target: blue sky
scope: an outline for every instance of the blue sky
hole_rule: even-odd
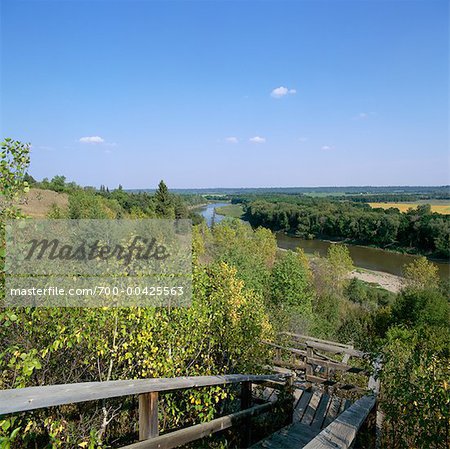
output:
[[[39,179],[59,174],[85,185],[122,185],[127,188],[153,188],[161,178],[172,188],[355,185],[426,185],[449,184],[448,87],[448,4],[447,0],[189,1],[103,0],[83,1],[1,0],[1,134],[33,143],[31,173]]]

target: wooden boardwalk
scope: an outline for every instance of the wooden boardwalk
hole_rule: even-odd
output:
[[[257,449],[347,449],[351,447],[362,425],[365,425],[363,436],[367,434],[368,426],[373,426],[379,382],[373,375],[369,378],[368,388],[347,385],[343,379],[339,382],[334,377],[335,372],[367,375],[365,370],[351,366],[348,362],[350,357],[364,357],[363,353],[350,346],[290,333],[300,348],[286,347],[268,342],[277,352],[273,369],[287,371],[276,375],[257,375],[237,374],[168,378],[156,378],[39,386],[7,390],[0,390],[0,416],[57,406],[136,395],[139,399],[138,412],[139,440],[121,448],[126,449],[173,449],[233,427],[243,447],[248,447],[251,441],[251,422],[253,418],[263,414],[270,420],[270,414],[282,410],[286,410],[286,422],[292,423],[250,447]],[[159,410],[162,406],[159,400],[161,395],[176,391],[221,386],[234,385],[239,392],[239,410],[204,423],[195,424],[189,427],[172,429],[160,435]],[[353,403],[343,398],[350,390],[365,395]],[[292,365],[290,371],[281,365]],[[283,352],[293,357],[289,361]],[[337,361],[336,355],[344,357]]]
[[[326,427],[331,423],[352,404],[349,400],[323,393],[318,390],[314,391],[296,388],[294,394],[294,401],[293,424],[290,425],[271,435],[267,438],[251,446],[252,449],[261,449],[265,448],[270,449],[298,449],[302,448],[313,439]]]

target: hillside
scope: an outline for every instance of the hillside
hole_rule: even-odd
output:
[[[61,208],[67,207],[68,203],[68,195],[65,193],[59,193],[54,191],[34,188],[33,187],[21,201],[20,208],[24,214],[31,217],[40,218],[46,217],[51,208],[54,204]]]

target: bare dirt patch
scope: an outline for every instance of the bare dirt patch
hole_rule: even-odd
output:
[[[23,213],[28,216],[38,218],[45,218],[51,209],[53,204],[54,204],[61,208],[66,208],[68,205],[68,195],[65,193],[60,193],[49,190],[37,189],[31,189],[28,193],[20,202],[19,206]]]

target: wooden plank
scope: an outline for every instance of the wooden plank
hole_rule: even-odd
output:
[[[137,394],[153,392],[162,392],[228,384],[250,381],[256,383],[268,380],[277,380],[286,379],[290,375],[246,375],[234,374],[232,375],[166,378],[109,381],[105,382],[91,382],[33,387],[5,390],[0,390],[0,415],[54,406]]]
[[[263,440],[251,446],[251,449],[300,449],[317,435],[319,431],[301,423],[298,422],[291,425],[287,426]]]
[[[339,413],[342,413],[350,407],[352,403],[349,399],[344,399],[346,398],[342,399],[342,400]]]
[[[321,400],[311,425],[313,427],[321,428],[323,423],[325,419],[331,397],[327,394],[323,394],[321,398]]]
[[[139,440],[144,440],[155,437],[159,435],[158,412],[158,392],[153,392],[151,393],[145,393],[139,395]]]
[[[311,347],[307,347],[306,368],[306,375],[313,375],[313,371],[314,372],[313,366],[310,361],[313,357],[314,355],[313,350]]]
[[[294,410],[293,416],[293,420],[294,422],[298,421],[302,421],[301,420],[310,400],[312,396],[312,393],[308,391],[305,391],[302,395],[297,405]]]
[[[241,411],[216,419],[206,423],[196,425],[169,433],[147,440],[122,447],[121,449],[171,449],[208,436],[231,427],[241,422],[249,416],[255,416],[268,411],[273,408],[273,404],[269,403],[260,405]]]
[[[334,370],[346,372],[357,373],[361,373],[368,374],[363,368],[353,367],[347,364],[329,361],[325,361],[318,358],[312,357],[308,357],[308,363],[312,363],[318,366],[327,367]]]
[[[284,351],[299,355],[306,356],[306,351],[295,348],[282,346],[268,341],[266,341],[265,340],[261,342],[269,346],[273,347],[277,349],[284,350]]]
[[[325,419],[322,425],[323,428],[327,427],[338,415],[340,411],[341,402],[342,402],[341,398],[340,398],[336,396],[332,396],[331,399],[326,415]]]
[[[294,410],[296,408],[298,404],[300,399],[304,392],[304,390],[300,388],[294,388],[294,402],[293,406]]]
[[[320,350],[333,353],[340,354],[348,354],[355,357],[364,357],[365,353],[364,352],[349,348],[344,348],[333,345],[322,343],[317,342],[310,340],[306,341],[307,346]]]
[[[365,396],[358,400],[339,416],[303,448],[306,449],[348,449],[352,444],[358,431],[372,409],[375,405],[375,396]]]
[[[317,391],[315,392],[314,392],[312,397],[306,409],[301,421],[302,423],[307,425],[311,425],[317,409],[319,405],[322,394],[321,392]]]
[[[302,370],[306,369],[308,365],[305,363],[299,362],[295,363],[284,361],[273,361],[274,365],[277,366],[287,368],[291,370]]]
[[[297,334],[289,332],[283,332],[280,334],[291,336],[297,339],[300,339],[306,341],[313,341],[321,343],[327,344],[344,348],[353,349],[353,345],[350,345],[337,342],[320,339],[300,334]]]

